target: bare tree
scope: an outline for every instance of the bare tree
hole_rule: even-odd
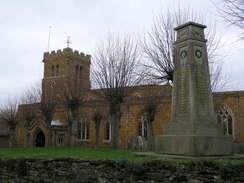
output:
[[[42,83],[38,81],[33,84],[33,85],[26,89],[26,90],[21,98],[21,103],[24,105],[21,105],[20,112],[21,116],[25,121],[25,136],[24,147],[27,147],[28,137],[28,128],[33,121],[38,118],[42,118],[44,120],[46,127],[47,131],[45,141],[45,147],[49,147],[51,144],[50,145],[51,139],[51,125],[57,104],[55,88],[51,87],[52,86],[46,84],[44,88]]]
[[[64,110],[60,111],[61,113],[62,118],[65,120],[69,127],[69,133],[71,134],[72,119],[72,117],[71,112],[66,110],[66,107]]]
[[[57,108],[57,103],[56,88],[51,87],[50,84],[48,87],[47,82],[45,87],[43,87],[38,81],[33,87],[33,94],[36,98],[37,103],[33,107],[37,108],[36,109],[40,114],[44,121],[45,122],[47,131],[45,141],[45,147],[49,147],[51,142],[51,123],[53,119],[53,116],[55,112],[56,106]]]
[[[92,111],[91,117],[93,122],[94,122],[95,126],[96,142],[95,148],[99,148],[99,144],[100,132],[99,134],[100,130],[100,126],[102,122],[106,117],[106,110],[104,105],[95,104],[95,106]]]
[[[95,129],[96,139],[96,143],[95,148],[99,148],[99,136],[100,126],[102,122],[103,118],[103,114],[99,111],[95,110],[97,111],[94,111],[92,115],[92,119],[95,124]]]
[[[203,22],[204,17],[201,13],[187,7],[182,9],[178,4],[178,8],[167,9],[166,12],[161,12],[153,21],[151,28],[151,30],[147,31],[145,36],[141,44],[143,50],[145,54],[144,55],[147,61],[148,61],[145,65],[149,73],[150,79],[156,81],[160,83],[173,83],[173,79],[174,65],[173,61],[174,55],[174,43],[176,39],[174,28],[183,24],[190,21]],[[206,37],[208,40],[207,46],[208,52],[209,61],[211,66],[212,86],[213,90],[217,89],[216,85],[220,80],[222,72],[222,66],[220,61],[223,57],[220,58],[218,52],[221,50],[222,46],[220,42],[221,35],[217,36],[215,25],[209,25],[209,32],[206,33]]]
[[[86,92],[83,81],[81,79],[74,77],[72,78],[65,78],[57,85],[59,90],[60,95],[59,96],[59,103],[63,105],[68,109],[70,110],[71,114],[71,118],[72,122],[70,128],[70,146],[75,146],[76,144],[77,135],[79,116],[79,109],[81,106],[83,102],[85,95]]]
[[[25,122],[24,123],[25,132],[24,141],[24,148],[27,148],[28,146],[28,136],[29,128],[32,123],[33,122],[34,122],[37,117],[37,112],[34,107],[32,106],[36,104],[31,105],[25,104],[23,106],[23,103],[20,107],[20,112],[21,120],[22,118]]]
[[[171,87],[167,87],[167,86],[160,92],[158,92],[158,90],[154,88],[150,89],[147,90],[142,93],[142,97],[143,103],[141,111],[142,117],[143,115],[147,123],[147,135],[148,147],[151,151],[153,148],[153,124],[155,121],[156,116],[158,113],[160,109],[159,108],[160,103],[162,102],[164,98],[169,97],[171,92]]]
[[[221,0],[219,1],[214,3],[221,17],[231,24],[241,29],[242,33],[240,36],[241,39],[244,39],[244,1],[242,0]]]
[[[21,104],[19,107],[19,112],[22,120],[23,118],[24,122],[25,134],[24,141],[24,148],[27,148],[28,146],[28,130],[30,126],[35,120],[38,116],[36,106],[35,108],[37,101],[38,103],[37,98],[34,93],[33,87],[30,87],[25,90],[20,98],[20,102]]]
[[[111,116],[112,125],[112,129],[111,144],[112,148],[119,148],[120,130],[120,119],[122,115],[121,106],[124,102],[124,100],[132,91],[132,86],[138,85],[142,81],[143,77],[140,76],[138,71],[139,67],[140,56],[137,45],[130,36],[124,36],[122,39],[119,35],[115,36],[110,34],[105,41],[100,43],[95,50],[92,65],[92,78],[94,87],[101,89],[98,93],[100,97],[106,101],[109,105],[109,112]]]
[[[0,120],[6,125],[8,129],[9,139],[9,148],[12,148],[13,146],[15,136],[15,132],[16,126],[18,123],[19,125],[20,119],[18,112],[18,108],[19,102],[16,98],[14,99],[8,99],[8,101],[1,106],[0,111]]]

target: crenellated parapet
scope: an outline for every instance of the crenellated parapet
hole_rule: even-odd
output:
[[[90,74],[91,56],[78,51],[74,50],[70,48],[65,48],[62,50],[60,49],[56,51],[49,52],[45,52],[44,55],[43,59],[44,67],[44,77],[45,81],[44,83],[49,86],[51,83],[56,82],[57,79],[62,80],[64,80],[61,78],[67,77],[67,78],[71,77],[75,77],[81,79],[86,83],[90,83]]]
[[[82,52],[80,52],[76,50],[74,50],[70,48],[65,48],[62,50],[60,49],[56,51],[46,52],[44,54],[43,58],[43,62],[55,60],[66,59],[66,58],[68,59],[72,59],[85,61],[90,62],[91,58],[91,55],[86,54]]]

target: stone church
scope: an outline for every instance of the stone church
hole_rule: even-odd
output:
[[[82,107],[80,107],[78,128],[77,133],[76,146],[89,147],[95,147],[96,142],[95,133],[95,125],[91,117],[93,108],[99,105],[103,108],[106,108],[106,104],[99,104],[97,96],[93,95],[93,91],[90,84],[90,72],[91,56],[81,52],[75,51],[70,48],[64,48],[64,49],[45,53],[43,58],[44,68],[44,76],[42,80],[42,90],[44,91],[48,88],[55,88],[58,82],[65,85],[65,79],[72,77],[74,74],[87,84],[85,86],[89,92],[85,96]],[[146,93],[150,93],[156,96],[162,96],[158,103],[158,111],[153,126],[153,136],[162,135],[163,129],[163,125],[170,122],[171,108],[171,87],[167,85],[142,85],[133,88],[133,92],[130,96],[126,98],[125,102],[122,107],[122,112],[120,131],[120,148],[125,149],[147,149],[147,122],[142,112],[143,105],[148,97]],[[244,151],[243,145],[244,143],[244,91],[223,92],[213,93],[213,97],[216,122],[224,125],[226,134],[233,136],[234,143],[237,150]],[[51,125],[51,146],[57,147],[62,146],[69,146],[70,136],[70,130],[69,121],[63,115],[65,110],[63,106],[58,106],[55,111]],[[38,119],[29,125],[28,130],[28,147],[44,147],[47,130],[46,125],[43,119]],[[104,119],[100,127],[99,147],[104,148],[110,147],[111,129],[111,122],[108,115]],[[24,122],[21,122],[16,128],[14,147],[23,147],[24,144],[25,132]],[[5,130],[0,126],[0,147],[7,147],[7,135]],[[20,110],[25,106],[19,106]]]

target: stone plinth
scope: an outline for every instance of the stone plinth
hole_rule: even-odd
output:
[[[231,137],[226,136],[222,136],[192,135],[163,135],[161,136],[156,136],[155,139],[155,151],[156,153],[171,154],[177,155],[198,156],[227,156],[232,155],[234,154],[233,147],[233,141]]]
[[[224,127],[219,124],[212,124],[190,123],[174,123],[170,124],[164,125],[164,130],[163,135],[155,137],[155,152],[158,153],[179,155],[196,156],[226,156],[233,155],[234,151],[233,146],[233,140],[231,136],[224,135]]]
[[[192,22],[190,22],[176,28],[177,34],[177,39],[175,43],[174,66],[175,64],[172,102],[171,123],[163,126],[163,136],[155,136],[155,151],[157,153],[192,156],[210,156],[233,155],[234,149],[232,136],[224,135],[224,128],[221,124],[216,124],[214,114],[208,62],[206,43],[207,41],[204,36],[204,29],[206,26]]]

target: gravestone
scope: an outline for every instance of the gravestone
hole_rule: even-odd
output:
[[[204,29],[206,26],[192,22],[189,22],[176,28],[177,34],[177,39],[175,43],[174,66],[175,64],[172,101],[171,118],[171,123],[167,124],[163,126],[163,135],[155,137],[155,151],[157,153],[192,156],[207,156],[230,155],[234,155],[234,149],[232,136],[224,135],[224,126],[216,123],[214,115],[210,78],[206,45],[207,41],[204,36]]]
[[[143,150],[148,150],[148,143],[146,139],[145,140],[145,136],[142,136],[143,146]]]
[[[132,150],[138,150],[138,140],[137,136],[133,135],[132,134],[131,140],[132,146]]]

